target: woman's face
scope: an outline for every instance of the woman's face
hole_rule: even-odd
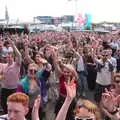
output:
[[[37,72],[37,68],[34,66],[32,66],[28,68],[28,77],[31,78],[36,78]]]
[[[72,72],[67,68],[65,67],[64,66],[63,71],[65,78],[68,78],[72,76]]]
[[[84,103],[83,105],[81,104],[82,105],[77,105],[75,109],[75,115],[74,113],[75,117],[75,120],[96,120],[95,117],[96,119],[95,115],[88,110],[87,107],[84,106]]]

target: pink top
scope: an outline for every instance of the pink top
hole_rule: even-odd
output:
[[[9,66],[7,65],[9,64],[2,64],[1,62],[0,67],[0,72],[2,72],[4,77],[4,80],[2,80],[2,88],[12,89],[17,88],[18,82],[20,75],[20,66],[15,63],[17,62],[13,62],[13,64]]]

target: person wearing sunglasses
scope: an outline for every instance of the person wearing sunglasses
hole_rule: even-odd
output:
[[[78,99],[77,101],[76,99],[76,104],[74,109],[73,110],[73,116],[70,118],[69,116],[69,120],[101,120],[101,115],[99,110],[97,106],[97,105],[94,104],[88,100],[82,99]],[[65,83],[67,94],[66,98],[58,114],[57,115],[55,120],[66,120],[66,117],[67,113],[69,110],[70,105],[73,100],[76,96],[76,85],[74,80],[66,82]]]
[[[71,118],[69,115],[69,120],[101,120],[100,113],[96,105],[87,100],[79,99],[76,104],[75,109],[73,109],[72,116]],[[65,84],[67,95],[63,104],[55,119],[56,120],[66,120],[67,114],[67,113],[69,110],[70,105],[76,96],[76,84],[74,80],[69,81],[65,82]],[[32,115],[34,119],[35,120],[39,120],[39,116],[38,113],[39,109],[38,108],[40,107],[38,107],[40,103],[36,101],[35,102],[33,109]]]
[[[110,86],[111,88],[114,72],[114,66],[109,58],[109,54],[108,50],[103,50],[102,53],[102,55],[100,59],[99,59],[95,57],[94,58],[95,62],[97,67],[96,66],[97,70],[97,73],[96,84],[94,96],[95,101],[99,104],[101,100],[102,93],[104,93],[105,88],[110,89]]]
[[[29,108],[30,110],[27,116],[27,118],[31,119],[29,118],[31,118],[31,113],[34,101],[39,94],[41,95],[42,104],[46,104],[47,102],[46,98],[47,94],[47,86],[46,82],[48,78],[50,75],[51,69],[51,65],[49,63],[45,65],[46,67],[40,71],[39,68],[39,66],[37,64],[33,63],[31,64],[29,64],[28,69],[27,75],[19,81],[17,91],[20,92],[27,93],[25,94],[29,95],[30,101]],[[44,113],[40,111],[44,109],[40,108],[39,116],[40,114],[42,120],[43,115],[42,117],[41,113],[42,114]]]
[[[25,77],[20,80],[19,81],[18,85],[17,92],[21,92],[25,93],[29,96],[30,100],[29,105],[29,113],[27,114],[27,118],[31,119],[31,113],[34,101],[37,97],[40,93],[41,94],[40,84],[38,80],[38,65],[37,65],[34,63],[30,64],[29,63],[27,74]]]

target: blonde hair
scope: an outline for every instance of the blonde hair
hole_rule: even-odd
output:
[[[79,106],[79,103],[81,107],[82,106],[88,109],[88,111],[94,114],[96,118],[96,120],[101,120],[101,115],[100,110],[97,105],[88,100],[80,99],[79,99],[77,103],[76,107]],[[75,113],[78,111],[74,110],[74,114]]]
[[[78,78],[77,72],[76,71],[74,67],[70,64],[64,64],[64,68],[67,68],[72,74],[75,78],[76,81]]]
[[[29,64],[28,68],[32,67],[36,67],[38,70],[38,65],[34,63],[30,63],[32,64]]]

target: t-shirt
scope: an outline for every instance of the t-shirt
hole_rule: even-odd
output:
[[[104,68],[103,66],[99,72],[97,72],[97,76],[96,83],[97,83],[101,85],[110,85],[112,81],[112,76],[110,75],[112,75],[110,71],[109,70],[109,62],[106,61],[104,64]],[[103,64],[103,61],[101,60],[99,60],[99,63]]]
[[[2,79],[2,88],[13,89],[17,88],[17,84],[20,76],[20,66],[15,63],[17,62],[13,62],[13,64],[8,66],[7,62],[6,64],[4,64],[0,63],[0,72],[3,73],[4,79],[3,81]]]
[[[9,48],[4,47],[3,49],[4,53],[6,53],[13,52],[13,48],[11,47],[7,47]]]

